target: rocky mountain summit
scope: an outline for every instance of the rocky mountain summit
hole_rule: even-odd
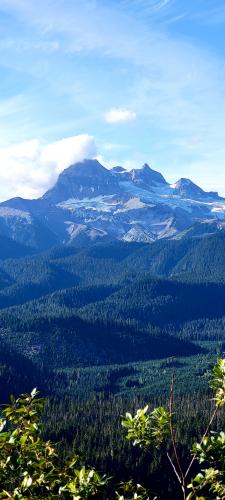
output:
[[[141,168],[134,169],[129,171],[120,166],[108,170],[96,160],[85,160],[67,168],[61,173],[55,185],[40,198],[36,200],[27,200],[20,198],[15,198],[0,204],[0,234],[13,240],[39,250],[58,244],[77,245],[89,244],[90,242],[120,240],[126,241],[151,242],[163,238],[178,238],[190,234],[190,228],[194,226],[193,232],[196,237],[213,232],[224,230],[225,220],[225,199],[220,197],[217,192],[206,192],[190,180],[183,178],[179,180],[174,184],[169,184],[165,179],[162,174],[152,169],[147,163]]]

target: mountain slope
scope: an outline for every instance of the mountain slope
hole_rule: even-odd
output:
[[[52,249],[42,254],[18,259],[0,260],[0,308],[21,304],[47,295],[58,290],[65,290],[76,287],[84,289],[95,287],[113,287],[130,286],[133,282],[144,278],[146,274],[151,277],[166,277],[195,282],[225,282],[225,237],[222,233],[201,238],[197,237],[168,240],[169,239],[159,240],[152,244],[117,242],[106,245],[96,245],[85,248],[68,247],[64,246]]]
[[[223,343],[225,339],[224,313],[225,307],[225,236],[221,233],[203,238],[193,237],[174,240],[160,240],[152,244],[115,242],[109,245],[96,245],[85,249],[63,246],[49,250],[40,255],[34,255],[23,258],[0,261],[0,275],[3,281],[0,293],[0,335],[6,346],[36,363],[51,369],[64,369],[82,366],[140,361],[171,356],[184,356],[201,352],[201,348],[192,344],[189,340],[217,338]]]
[[[31,248],[17,242],[9,238],[2,235],[0,235],[0,260],[3,260],[11,258],[19,258],[24,257],[28,255],[32,255],[35,251]]]
[[[186,356],[198,353],[201,349],[190,343],[169,335],[156,328],[140,328],[113,321],[96,320],[90,317],[86,320],[68,309],[58,315],[57,311],[52,315],[44,315],[32,316],[32,303],[31,311],[23,306],[12,309],[6,310],[0,314],[1,322],[0,334],[2,339],[7,340],[8,346],[13,346],[16,351],[39,365],[44,365],[47,369],[72,368],[79,366],[89,366],[118,363],[123,363],[182,355]]]
[[[172,186],[174,194],[179,195],[183,198],[189,198],[195,200],[209,200],[211,199],[212,201],[218,199],[219,201],[219,197],[217,192],[206,192],[198,186],[191,181],[190,179],[182,178],[178,181]]]

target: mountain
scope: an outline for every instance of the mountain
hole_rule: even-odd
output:
[[[30,247],[34,250],[35,249],[42,250],[56,244],[58,240],[56,236],[46,223],[49,215],[42,213],[40,214],[38,210],[38,204],[36,200],[24,200],[20,198],[16,198],[0,204],[0,236],[14,241],[23,246]]]
[[[51,307],[48,302],[47,296],[59,292],[66,296],[65,303],[73,307],[80,307],[85,304],[105,299],[109,295],[117,292],[119,288],[123,287],[125,293],[130,284],[137,282],[148,276],[150,282],[153,277],[170,279],[183,280],[189,282],[225,283],[225,237],[224,232],[206,237],[194,237],[175,239],[161,239],[150,245],[143,243],[131,243],[118,241],[110,244],[96,244],[91,246],[80,248],[73,246],[63,246],[47,250],[46,252],[17,259],[0,260],[0,309],[25,304],[32,300],[44,299],[43,305],[46,309],[46,314],[51,314]],[[191,292],[187,303],[191,303],[190,311],[194,310],[196,303],[192,304],[193,293]],[[65,314],[61,307],[61,302],[56,302],[56,313]],[[31,316],[33,317],[38,313],[37,302]],[[203,295],[200,293],[196,300],[203,300]],[[115,318],[115,306],[110,313]],[[207,306],[205,314],[209,314],[209,306]],[[124,311],[131,301],[129,300],[124,307]],[[223,300],[223,291],[220,298]],[[180,315],[178,309],[176,314]]]
[[[11,259],[23,257],[30,255],[31,255],[35,252],[31,249],[33,248],[28,247],[25,245],[18,243],[10,238],[4,236],[0,234],[0,260],[3,260],[11,258]]]
[[[70,245],[83,246],[98,241],[108,243],[116,240],[151,243],[159,239],[168,238],[190,237],[190,228],[203,224],[198,236],[212,232],[216,233],[222,230],[225,219],[225,199],[219,197],[218,193],[205,191],[188,179],[183,178],[171,185],[166,180],[162,174],[152,169],[147,163],[141,168],[129,171],[120,166],[108,170],[96,160],[85,160],[67,168],[61,173],[55,185],[38,200],[28,200],[20,198],[15,198],[0,204],[0,234],[14,241],[38,251],[57,245]],[[203,226],[211,229],[202,232]]]
[[[190,180],[185,178],[181,178],[180,180],[175,183],[172,187],[173,187],[173,193],[184,198],[189,198],[195,200],[204,200],[202,199],[211,200],[220,199],[217,192],[206,192]]]
[[[158,172],[150,168],[148,164],[144,164],[142,168],[140,169],[135,169],[131,170],[130,174],[130,178],[134,184],[139,186],[143,188],[144,189],[153,187],[157,187],[158,184],[162,184],[166,185],[167,183],[163,176]]]
[[[69,198],[74,198],[78,199],[91,198],[102,195],[113,195],[120,191],[117,179],[111,175],[110,171],[106,169],[96,160],[86,160],[70,167],[61,173],[55,186],[44,195],[42,199],[46,200],[52,204],[61,202],[66,200]]]

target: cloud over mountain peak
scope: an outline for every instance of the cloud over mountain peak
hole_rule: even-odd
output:
[[[94,138],[87,134],[83,134],[66,138],[47,144],[43,144],[37,139],[30,140],[19,144],[15,144],[6,148],[0,148],[0,200],[2,200],[16,196],[21,196],[27,198],[35,198],[41,195],[54,184],[60,172],[70,165],[86,158],[92,158],[96,156],[97,150]]]

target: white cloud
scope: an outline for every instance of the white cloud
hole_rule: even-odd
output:
[[[97,153],[94,138],[86,134],[83,134],[62,139],[53,143],[45,145],[41,144],[39,140],[35,139],[5,148],[0,148],[0,200],[4,200],[16,196],[20,196],[30,198],[34,198],[40,196],[49,188],[53,185],[57,178],[58,174],[70,165],[85,158],[91,158],[95,157]]]
[[[136,118],[136,114],[134,111],[122,108],[111,108],[109,111],[104,114],[104,118],[107,123],[112,124],[123,123],[127,123],[135,120]]]

